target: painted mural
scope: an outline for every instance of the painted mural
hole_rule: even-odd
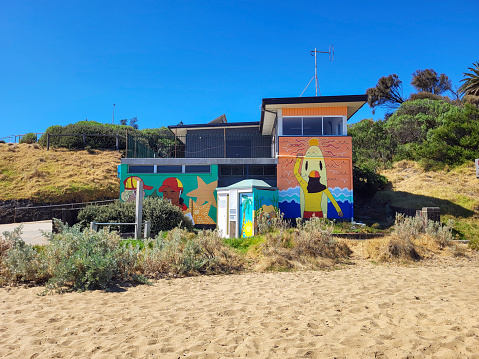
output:
[[[351,138],[346,136],[336,137],[279,137],[278,181],[279,197],[279,208],[286,218],[309,218],[313,217],[330,218],[353,218],[352,163]]]
[[[217,166],[213,166],[210,174],[185,174],[181,173],[173,174],[138,174],[123,176],[127,173],[128,165],[121,165],[120,174],[121,178],[120,199],[125,202],[135,201],[137,181],[143,180],[144,197],[163,197],[182,210],[184,214],[192,220],[194,224],[203,225],[215,225],[217,207],[215,190],[217,186]]]
[[[253,222],[254,214],[253,197],[253,193],[241,193],[240,196],[240,236],[244,238],[246,237],[250,237],[254,235],[254,226]]]

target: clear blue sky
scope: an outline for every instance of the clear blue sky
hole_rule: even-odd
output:
[[[175,124],[182,121],[186,124],[207,122],[225,113],[229,122],[259,121],[261,98],[299,96],[314,73],[314,59],[310,54],[311,50],[327,51],[331,43],[335,48],[335,59],[331,63],[326,54],[318,54],[318,77],[322,95],[341,95],[364,94],[367,88],[374,86],[380,77],[396,73],[403,82],[403,93],[409,96],[411,76],[415,70],[430,68],[449,76],[455,86],[459,86],[464,73],[479,57],[479,0],[433,1],[233,1],[14,1],[0,0],[0,137],[31,132],[44,132],[50,125],[65,125],[86,119],[106,123],[112,123],[112,110],[115,103],[115,124],[123,118],[137,117],[140,128],[153,128]],[[351,122],[374,117],[366,104],[353,118]],[[313,82],[303,96],[315,96]],[[383,117],[379,111],[374,118]]]

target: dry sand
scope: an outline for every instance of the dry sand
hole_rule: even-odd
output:
[[[280,358],[479,358],[479,286],[477,276],[478,260],[453,259],[416,266],[376,265],[363,261],[335,271],[317,271],[286,273],[250,273],[237,275],[184,278],[158,281],[153,286],[139,286],[115,292],[100,291],[36,296],[43,288],[0,288],[0,357],[5,358],[184,358],[227,358],[231,357]]]

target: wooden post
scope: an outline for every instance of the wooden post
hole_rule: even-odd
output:
[[[47,152],[49,150],[50,142],[50,134],[47,134]]]

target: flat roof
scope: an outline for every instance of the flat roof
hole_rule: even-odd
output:
[[[324,107],[336,107],[340,106],[347,107],[347,120],[352,116],[367,102],[368,96],[365,94],[363,95],[324,96],[310,97],[267,98],[262,99],[260,127],[260,132],[264,134],[271,134],[272,129],[276,118],[277,110],[284,108],[301,108]]]

